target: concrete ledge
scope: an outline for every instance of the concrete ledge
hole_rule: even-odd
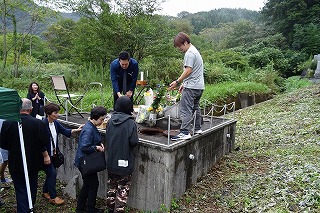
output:
[[[172,142],[168,145],[166,141],[159,141],[159,137],[155,141],[140,138],[140,143],[135,152],[136,160],[131,189],[128,202],[128,206],[145,211],[158,211],[162,205],[169,208],[173,198],[180,198],[187,189],[196,183],[197,179],[208,172],[217,161],[234,149],[236,126],[236,121],[222,118],[215,118],[220,120],[219,124],[205,130],[203,134],[194,136],[189,140],[177,142]],[[77,146],[77,138],[69,139],[61,135],[59,136],[60,144],[60,148],[66,157],[64,165],[58,169],[58,178],[70,185],[70,192],[74,197],[74,191],[76,187],[75,181],[81,185],[81,175],[78,170],[73,164],[74,159]],[[99,172],[99,184],[98,197],[106,198],[107,184],[107,171]],[[70,127],[75,124],[68,125],[68,122],[61,122]],[[76,181],[76,175],[79,175],[79,181]],[[104,136],[104,130],[100,132]]]

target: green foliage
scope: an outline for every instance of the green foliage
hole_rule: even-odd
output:
[[[227,48],[231,48],[244,45],[247,45],[253,42],[255,38],[259,35],[256,31],[257,31],[257,27],[254,23],[254,22],[242,19],[236,22],[230,23],[230,25],[232,29],[231,33],[227,35],[226,42],[226,46]]]
[[[48,48],[47,43],[40,38],[40,37],[35,35],[17,34],[17,42],[15,43],[13,35],[13,33],[8,33],[6,36],[6,43],[7,47],[9,50],[7,54],[8,54],[7,63],[9,65],[14,63],[14,52],[12,51],[15,47],[19,47],[21,48],[20,53],[20,64],[21,66],[25,66],[38,60],[40,60],[44,62],[46,62],[53,59],[52,58],[53,52]],[[1,56],[3,56],[3,52],[4,48],[3,46],[3,42],[0,43],[0,48]],[[0,35],[0,40],[3,41],[4,37],[3,35]],[[24,41],[29,41],[27,42]],[[31,52],[30,50],[31,47]]]
[[[191,23],[194,28],[194,33],[197,34],[206,28],[212,28],[217,26],[222,23],[234,22],[235,21],[239,20],[244,19],[255,22],[257,21],[260,15],[257,11],[255,11],[244,9],[233,9],[223,8],[221,9],[215,9],[208,12],[200,12],[193,14],[185,14],[182,18],[187,20]]]
[[[287,57],[288,63],[285,73],[284,71],[284,76],[288,77],[293,76],[297,74],[302,74],[300,73],[304,70],[302,69],[300,69],[300,64],[303,64],[307,59],[308,61],[308,56],[307,54],[303,52],[299,52],[290,50],[288,50],[284,52],[286,59]]]
[[[307,72],[307,76],[304,77],[313,77],[314,73],[315,69],[316,71],[317,64],[317,60],[314,60],[312,55],[309,60],[305,61],[304,62],[299,64],[297,69],[302,71],[306,71]]]
[[[173,20],[169,23],[170,27],[174,29],[175,31],[180,32],[184,32],[188,34],[189,35],[191,35],[193,32],[193,27],[189,20],[181,19],[176,19],[174,20]]]
[[[226,23],[221,23],[213,28],[206,28],[199,33],[201,37],[205,40],[210,41],[213,48],[215,51],[224,50],[230,48],[234,48],[240,46],[245,46],[247,50],[247,48],[256,43],[255,40],[260,38],[264,36],[258,24],[255,24],[254,22],[243,19],[238,21]]]
[[[160,58],[150,57],[146,57],[140,64],[140,71],[144,72],[149,85],[154,85],[158,84],[162,82],[167,85],[177,78],[177,77],[181,75],[182,71],[182,66],[183,64],[182,59],[168,58],[164,57]]]
[[[250,82],[255,82],[260,83],[267,86],[271,91],[273,93],[277,93],[281,91],[283,86],[283,78],[279,76],[279,72],[274,69],[272,65],[269,65],[263,68],[248,71],[245,73],[243,73],[242,78],[243,81],[246,80]]]
[[[244,71],[248,66],[248,59],[241,54],[237,52],[230,50],[224,50],[226,51],[222,51],[216,52],[214,56],[215,60],[216,61],[220,62],[221,61],[227,67],[240,71]]]
[[[224,82],[219,84],[211,85],[206,85],[202,98],[212,103],[214,103],[218,101],[226,101],[228,97],[229,98],[232,97],[236,97],[238,93],[261,94],[268,94],[272,91],[265,85],[260,83],[252,82]]]
[[[160,105],[164,97],[166,90],[167,87],[164,86],[159,84],[156,88],[157,89],[153,91],[154,97],[153,101],[151,105],[151,111],[152,109],[153,113],[155,113],[160,111],[160,109],[159,109],[161,105]]]
[[[49,27],[44,33],[43,31],[43,35],[48,43],[48,45],[55,55],[55,60],[70,60],[71,58],[71,52],[73,47],[72,42],[74,38],[73,31],[74,33],[74,28],[76,24],[77,23],[70,19],[61,19],[55,23],[50,26]]]
[[[266,3],[261,12],[263,17],[267,24],[273,27],[278,33],[282,33],[288,40],[290,45],[293,41],[294,26],[297,24],[304,26],[308,26],[308,24],[313,23],[320,23],[318,18],[320,10],[319,3],[318,1],[302,1],[292,0],[284,1],[274,0],[270,0],[266,2]],[[309,43],[312,44],[312,42]]]
[[[177,198],[174,197],[171,202],[171,210],[175,210],[179,208],[179,206],[177,202]]]
[[[233,69],[225,66],[223,63],[206,63],[204,64],[205,70],[205,74],[204,72],[205,79],[205,83],[212,84],[224,82],[229,81],[238,81],[240,78],[240,73]]]
[[[295,50],[301,51],[307,54],[309,54],[314,55],[319,53],[320,45],[320,38],[319,34],[320,28],[320,23],[314,24],[316,23],[310,23],[305,25],[299,24],[294,25],[293,33],[293,37],[292,48]]]
[[[160,212],[163,213],[169,213],[170,212],[170,208],[169,210],[164,204],[161,204],[160,208]]]
[[[260,38],[256,40],[255,44],[252,45],[248,47],[245,51],[251,54],[254,53],[261,51],[261,49],[268,47],[273,48],[284,50],[288,48],[288,46],[286,38],[280,33],[277,33],[273,35],[265,35],[265,37]]]
[[[289,78],[284,81],[285,83],[285,91],[287,92],[291,92],[295,90],[309,86],[312,84],[308,79],[301,79],[300,76],[294,76]]]
[[[284,53],[280,50],[275,48],[271,48],[265,47],[267,48],[262,48],[260,51],[253,54],[249,55],[249,65],[255,68],[262,68],[268,66],[266,65],[271,65],[273,66],[275,70],[280,71],[278,72],[284,76],[285,76],[286,70],[288,66],[288,61],[285,57]]]

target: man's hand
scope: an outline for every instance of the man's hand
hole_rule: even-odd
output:
[[[179,93],[182,93],[183,87],[183,83],[179,88]]]
[[[170,83],[169,88],[169,90],[173,90],[177,87],[175,86],[178,86],[178,82],[176,81],[172,81],[174,82]]]

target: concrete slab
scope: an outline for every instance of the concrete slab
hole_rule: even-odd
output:
[[[207,173],[217,161],[234,149],[236,126],[236,121],[222,118],[223,117],[204,117],[202,126],[203,134],[194,136],[189,140],[185,140],[176,142],[172,141],[168,141],[168,137],[164,134],[146,135],[139,132],[139,145],[135,151],[136,160],[131,189],[128,202],[128,206],[145,211],[159,211],[162,205],[169,209],[173,198],[180,198],[186,190],[196,182],[198,178]],[[77,174],[81,180],[81,175],[73,164],[75,154],[77,146],[77,138],[68,139],[60,134],[60,148],[67,158],[64,165],[58,169],[58,178],[67,183]],[[99,197],[105,198],[107,189],[107,171],[99,172],[99,178],[100,184],[98,194]],[[59,120],[61,123],[70,128],[75,128],[88,120],[86,115],[84,120],[80,120],[75,116],[69,116],[69,122]],[[104,136],[106,130],[100,129],[101,134]],[[143,125],[138,125],[138,128],[147,128]]]

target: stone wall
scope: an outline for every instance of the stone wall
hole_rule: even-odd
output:
[[[162,205],[169,209],[173,198],[180,198],[187,189],[197,182],[197,179],[208,172],[216,162],[226,154],[233,150],[235,141],[236,120],[227,120],[222,118],[224,122],[205,131],[200,135],[195,136],[190,140],[172,143],[169,146],[157,143],[151,143],[141,139],[139,145],[135,151],[136,158],[135,169],[133,175],[132,186],[129,197],[128,206],[145,211],[158,211]],[[82,183],[81,175],[78,170],[73,164],[75,153],[77,146],[77,138],[69,139],[61,135],[59,136],[61,151],[66,155],[66,161],[64,165],[58,169],[58,178],[68,184],[66,191],[69,195],[75,198],[77,190]],[[99,173],[100,186],[99,187],[98,196],[103,198],[106,197],[107,181],[107,170]],[[68,123],[62,121],[67,127]]]

